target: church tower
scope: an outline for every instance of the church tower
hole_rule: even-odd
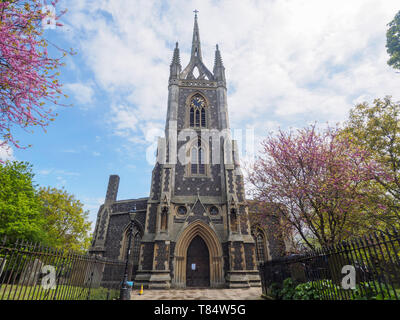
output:
[[[190,61],[183,70],[181,64],[178,43],[176,43],[170,68],[167,117],[164,137],[158,140],[157,161],[153,170],[150,195],[147,201],[137,268],[135,278],[135,286],[143,285],[148,288],[223,287],[237,288],[241,287],[260,286],[260,280],[256,262],[255,244],[251,234],[243,180],[239,162],[236,141],[231,140],[228,113],[225,70],[218,45],[216,46],[213,73],[203,63],[197,12],[194,18],[194,26]]]

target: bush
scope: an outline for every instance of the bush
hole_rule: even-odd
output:
[[[290,278],[288,278],[283,281],[283,285],[281,286],[277,283],[271,284],[270,288],[271,296],[277,300],[316,300],[320,299],[320,294],[318,290],[314,288],[312,282],[297,284]]]
[[[302,283],[296,286],[294,296],[293,294],[293,299],[296,300],[318,300],[320,299],[320,295],[319,291],[315,288],[313,286],[311,282],[305,282],[307,283]]]
[[[283,287],[280,294],[281,294],[283,300],[293,300],[293,297],[295,293],[296,284],[294,282],[291,278],[288,278],[283,281]]]

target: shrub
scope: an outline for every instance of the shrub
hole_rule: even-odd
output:
[[[296,286],[294,296],[293,294],[293,299],[296,300],[318,300],[320,299],[320,295],[319,290],[314,287],[313,286],[311,282],[305,282],[307,283],[302,283]]]

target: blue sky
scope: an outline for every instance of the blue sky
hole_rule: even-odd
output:
[[[198,8],[203,60],[211,71],[213,67],[215,44],[219,44],[226,71],[228,86],[228,103],[231,128],[236,129],[255,128],[256,143],[270,132],[279,128],[297,128],[313,121],[335,123],[345,120],[349,109],[356,103],[390,95],[399,100],[400,75],[386,65],[385,35],[388,23],[400,8],[399,0],[325,0],[207,1],[69,0],[60,2],[60,8],[69,8],[61,19],[65,27],[46,31],[48,38],[62,48],[74,48],[77,54],[66,59],[66,67],[61,69],[61,81],[69,98],[63,102],[74,106],[56,108],[59,115],[45,133],[36,128],[34,134],[17,130],[16,134],[23,144],[33,146],[25,150],[12,149],[7,153],[0,149],[0,157],[32,162],[37,184],[44,186],[63,187],[82,201],[90,212],[90,220],[95,221],[98,208],[104,198],[109,175],[117,173],[121,177],[118,200],[149,196],[152,165],[145,157],[150,153],[158,135],[162,135],[167,107],[167,94],[169,67],[175,42],[179,41],[182,66],[185,67],[189,60],[193,23],[193,10]]]

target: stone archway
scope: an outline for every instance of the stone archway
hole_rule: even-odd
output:
[[[181,234],[176,244],[174,258],[174,277],[173,282],[175,287],[186,288],[186,278],[187,254],[188,248],[194,238],[198,235],[203,240],[207,246],[209,253],[209,262],[210,266],[209,270],[210,274],[210,287],[213,288],[221,287],[224,285],[223,264],[222,247],[216,234],[208,225],[201,221],[197,220],[188,225]]]

